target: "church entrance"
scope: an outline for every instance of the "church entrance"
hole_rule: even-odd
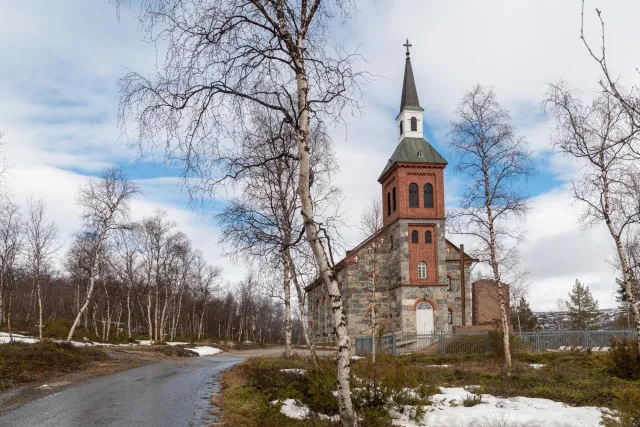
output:
[[[416,312],[417,334],[419,335],[432,334],[434,331],[434,313],[433,306],[429,302],[423,301],[418,304],[416,308]]]

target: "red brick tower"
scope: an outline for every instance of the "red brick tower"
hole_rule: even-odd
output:
[[[383,222],[385,226],[401,227],[408,242],[408,277],[401,277],[401,284],[430,285],[446,283],[446,273],[444,264],[445,252],[444,223],[445,213],[443,172],[448,162],[423,138],[423,108],[420,106],[407,45],[407,53],[400,109],[396,118],[398,129],[398,145],[379,178],[382,187],[383,213]],[[426,273],[424,269],[420,263],[426,263]]]

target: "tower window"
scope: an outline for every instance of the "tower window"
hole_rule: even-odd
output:
[[[434,207],[433,196],[433,185],[431,184],[425,184],[424,187],[424,207],[427,208],[432,208]]]
[[[410,121],[411,131],[417,131],[417,118],[415,117],[411,117]]]
[[[415,208],[419,207],[418,192],[418,188],[417,184],[413,183],[409,185],[409,207],[414,208]]]
[[[453,313],[451,309],[448,309],[447,318],[448,325],[449,324],[453,324]]]
[[[418,243],[418,231],[414,230],[411,235],[411,242],[414,243]]]
[[[421,279],[426,279],[427,277],[427,266],[425,262],[420,262],[418,265],[418,278]]]
[[[453,286],[451,277],[448,276],[447,278],[448,280],[448,289],[449,291],[453,291]]]
[[[418,151],[417,154],[418,157],[421,158],[425,155],[424,154],[423,151]]]
[[[389,192],[387,194],[387,215],[390,215],[391,213],[391,196]]]
[[[392,194],[393,208],[393,212],[397,211],[396,210],[396,190],[395,186],[392,190]]]
[[[399,123],[399,132],[401,136],[403,133],[403,122],[402,119]]]
[[[426,231],[425,234],[425,243],[432,243],[432,235],[431,231]]]

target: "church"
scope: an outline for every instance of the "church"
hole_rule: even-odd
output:
[[[472,325],[470,271],[475,260],[464,252],[464,245],[457,246],[445,237],[445,203],[444,170],[448,162],[423,136],[423,109],[420,105],[407,43],[407,50],[399,113],[396,118],[398,139],[396,148],[378,178],[382,195],[383,227],[352,250],[336,266],[350,337],[371,334],[371,311],[375,310],[377,329],[387,333],[427,334],[454,331],[456,327]],[[327,290],[321,279],[317,279],[306,288],[308,301],[310,336],[315,343],[332,342],[333,325]],[[375,300],[371,289],[375,284]]]

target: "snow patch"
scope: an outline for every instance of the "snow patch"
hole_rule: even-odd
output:
[[[452,366],[453,365],[442,364],[444,365],[427,365],[424,367],[431,368],[448,368]]]
[[[529,365],[531,368],[536,369],[540,369],[546,366],[545,364],[533,364],[533,363]]]
[[[463,400],[472,396],[463,388],[447,388],[441,387],[440,393],[431,397],[432,405],[425,407],[427,413],[419,423],[410,419],[416,408],[409,406],[403,406],[402,412],[390,411],[395,425],[409,427],[425,426],[429,427],[446,426],[502,425],[512,427],[594,427],[598,426],[605,408],[591,407],[572,407],[565,404],[547,399],[520,397],[516,397],[507,399],[486,394],[481,394],[481,403],[471,407],[463,407]]]
[[[217,348],[206,346],[200,346],[198,347],[190,348],[186,349],[195,352],[200,356],[208,356],[217,354],[222,352],[223,351]]]
[[[166,342],[167,345],[172,346],[179,346],[188,345],[191,343],[181,342]]]
[[[290,418],[295,419],[301,420],[305,419],[309,416],[310,412],[309,408],[305,405],[301,403],[294,399],[287,399],[281,402],[276,400],[270,403],[274,405],[277,404],[282,403],[281,410],[280,408],[281,413]],[[330,420],[335,421],[339,421],[339,415],[330,416],[323,414],[317,414],[320,419]]]
[[[14,343],[15,342],[19,342],[32,344],[38,342],[38,339],[19,334],[12,334]],[[0,344],[5,344],[10,342],[10,340],[9,333],[4,332],[0,332]]]
[[[280,372],[291,373],[299,374],[300,375],[304,375],[306,372],[306,370],[304,369],[288,368],[290,369],[281,369]]]
[[[360,360],[364,358],[365,357],[359,356],[351,356],[350,359],[353,360]]]

